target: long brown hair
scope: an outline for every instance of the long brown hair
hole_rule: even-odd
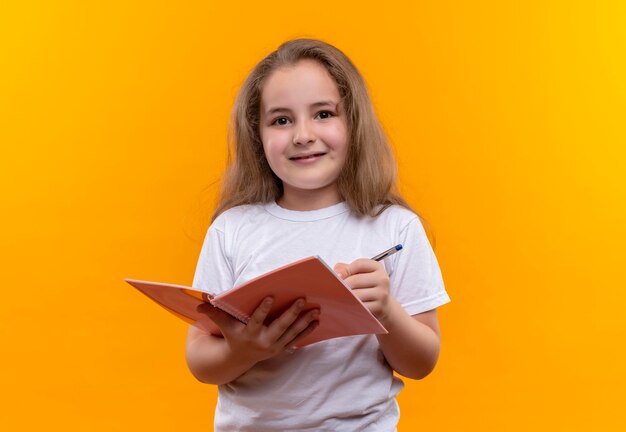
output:
[[[346,116],[349,141],[347,157],[338,181],[338,189],[341,196],[357,215],[378,215],[393,203],[410,208],[396,188],[396,166],[389,142],[376,115],[364,80],[348,57],[332,45],[313,39],[296,39],[284,43],[258,63],[245,80],[237,96],[232,113],[229,134],[229,148],[227,168],[222,181],[222,188],[217,207],[213,215],[213,220],[221,213],[238,205],[276,201],[283,193],[282,182],[272,171],[265,157],[259,129],[261,94],[264,82],[273,72],[282,67],[291,66],[305,59],[317,61],[326,69],[336,82]]]

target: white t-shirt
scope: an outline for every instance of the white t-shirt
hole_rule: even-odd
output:
[[[403,207],[392,206],[376,217],[356,217],[345,203],[314,211],[291,211],[271,203],[236,207],[221,214],[209,228],[200,255],[193,286],[206,292],[218,294],[273,269],[312,255],[318,255],[332,267],[338,262],[349,263],[359,258],[368,258],[401,243],[404,249],[382,261],[390,278],[392,294],[410,316],[430,310],[449,302],[437,262],[418,216]],[[260,362],[234,381],[218,386],[218,402],[215,414],[215,431],[393,431],[400,416],[395,397],[403,386],[402,381],[394,376],[380,349],[375,335],[336,338],[321,342]]]

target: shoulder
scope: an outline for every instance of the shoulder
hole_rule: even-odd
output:
[[[377,223],[383,224],[388,226],[392,226],[398,230],[402,230],[412,224],[416,224],[421,226],[421,221],[419,216],[411,210],[399,205],[391,205],[383,210],[379,215],[374,217]]]
[[[258,215],[264,213],[264,204],[247,204],[230,208],[217,216],[211,225],[211,229],[213,229],[224,232],[233,227],[239,226],[243,223],[256,219]]]

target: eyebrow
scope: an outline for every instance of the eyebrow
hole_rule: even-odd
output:
[[[327,106],[337,107],[336,106],[340,103],[332,101],[328,100],[329,101],[322,101],[316,102],[310,105],[311,108],[317,108]],[[277,113],[284,112],[288,112],[292,111],[288,108],[280,107],[274,107],[269,109],[266,113],[266,115],[271,115]]]

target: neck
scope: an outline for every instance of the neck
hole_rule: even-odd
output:
[[[277,200],[277,204],[285,209],[299,211],[307,211],[316,210],[328,207],[343,201],[335,184],[333,184],[321,189],[313,190],[293,189],[295,188],[285,187],[284,194]]]

